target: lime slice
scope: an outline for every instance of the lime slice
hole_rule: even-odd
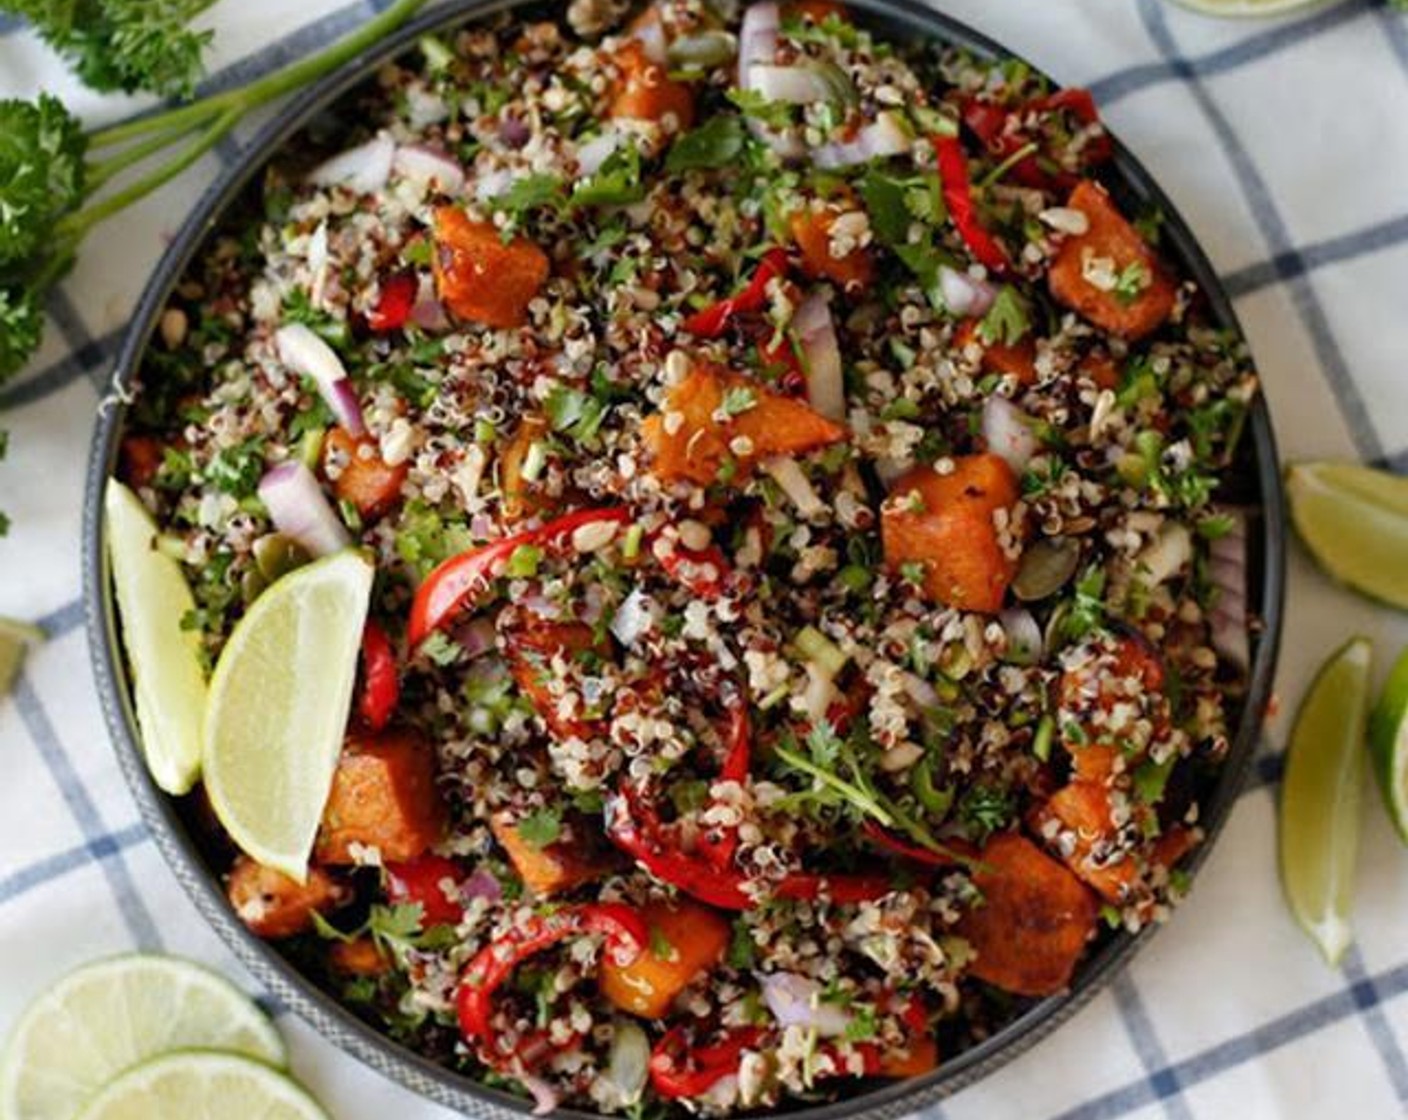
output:
[[[200,775],[200,728],[206,709],[206,675],[200,661],[200,634],[182,628],[182,617],[197,606],[178,563],[155,546],[158,529],[140,498],[116,479],[108,479],[103,505],[107,515],[107,546],[122,624],[122,641],[132,673],[132,690],[137,701],[137,720],[147,767],[158,786],[170,793],[187,793]]]
[[[1367,639],[1356,637],[1339,650],[1321,669],[1301,705],[1291,734],[1281,800],[1280,855],[1282,881],[1292,912],[1331,964],[1337,963],[1352,938],[1349,922],[1362,807],[1365,729],[1372,648]]]
[[[108,548],[125,647],[133,681],[137,719],[146,762],[156,784],[171,795],[189,792],[199,775],[202,722],[206,700],[206,682],[200,658],[200,637],[196,631],[181,629],[181,619],[196,606],[178,562],[155,548],[158,528],[137,496],[119,481],[109,479],[105,496]]]
[[[265,1015],[233,984],[204,967],[174,957],[129,955],[98,961],[71,972],[42,994],[20,1018],[0,1059],[0,1115],[9,1120],[71,1120],[112,1077],[163,1052],[181,1048],[220,1048],[282,1066],[286,1054],[280,1035]]]
[[[1408,648],[1399,657],[1369,718],[1368,734],[1371,757],[1385,805],[1401,838],[1408,844]]]
[[[1216,16],[1240,18],[1270,16],[1308,8],[1328,6],[1333,0],[1174,0],[1179,5],[1202,13]]]
[[[1329,574],[1366,594],[1399,607],[1408,607],[1408,479],[1356,464],[1319,462],[1291,465],[1286,474],[1287,490],[1293,522],[1304,544]]]
[[[160,1056],[123,1074],[104,1089],[80,1114],[81,1120],[299,1120],[328,1120],[327,1114],[303,1088],[287,1076],[257,1061],[222,1053],[187,1051]]]
[[[29,644],[42,642],[45,638],[43,630],[34,625],[7,618],[0,617],[0,697],[7,696],[23,660],[24,654]]]
[[[235,843],[256,861],[303,881],[348,721],[362,633],[372,587],[373,567],[357,550],[346,550],[293,571],[265,590],[234,629],[213,673],[204,729],[204,784],[215,812]]]

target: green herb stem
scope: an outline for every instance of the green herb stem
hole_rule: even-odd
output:
[[[856,786],[825,770],[799,754],[779,746],[773,748],[776,756],[793,768],[805,773],[836,791],[864,813],[886,827],[895,827],[895,820],[889,810],[873,797]]]
[[[975,193],[980,194],[984,193],[1004,177],[1013,167],[1038,151],[1040,147],[1035,143],[1028,143],[1011,154],[1007,157],[977,183],[974,189]]]

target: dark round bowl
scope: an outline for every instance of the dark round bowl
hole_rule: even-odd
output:
[[[171,799],[152,784],[142,760],[111,590],[103,538],[103,488],[115,465],[128,393],[168,295],[229,207],[285,142],[329,105],[428,32],[443,31],[475,17],[524,6],[524,0],[457,0],[424,15],[292,100],[206,193],[171,243],[135,310],[116,364],[111,406],[99,411],[86,481],[83,553],[87,629],[98,690],[123,773],[161,853],[206,920],[271,995],[313,1025],[321,1034],[365,1063],[427,1098],[470,1115],[497,1119],[528,1114],[530,1103],[434,1063],[381,1034],[308,979],[273,947],[250,934],[226,902],[216,864],[199,837],[190,800]],[[1201,822],[1209,837],[1192,858],[1199,866],[1232,809],[1254,754],[1274,675],[1283,608],[1285,517],[1276,450],[1266,404],[1258,396],[1224,496],[1249,511],[1248,607],[1256,620],[1249,690],[1236,716],[1233,746],[1215,785],[1203,795]],[[832,1104],[793,1110],[798,1120],[898,1117],[953,1093],[1004,1065],[1074,1015],[1147,943],[1154,929],[1108,935],[1081,964],[1069,992],[1034,1002],[1002,1030],[922,1077],[890,1083]],[[1113,187],[1126,201],[1162,209],[1168,253],[1205,291],[1215,323],[1241,333],[1229,301],[1191,230],[1140,163],[1117,141]],[[924,37],[968,48],[980,57],[1012,57],[987,37],[912,0],[852,0],[877,26],[899,39]],[[559,1115],[596,1120],[596,1114],[564,1109]]]

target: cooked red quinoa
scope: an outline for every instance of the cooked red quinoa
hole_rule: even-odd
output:
[[[240,915],[393,1037],[490,1083],[602,1111],[737,1111],[851,1093],[868,1078],[916,1075],[950,1059],[1038,997],[1065,989],[1093,939],[1163,919],[1184,882],[1177,863],[1200,841],[1197,800],[1228,748],[1227,699],[1242,692],[1246,620],[1219,598],[1210,552],[1240,521],[1217,502],[1256,383],[1240,340],[1207,324],[1200,295],[1160,254],[1158,218],[1102,187],[1112,148],[1086,95],[1055,92],[1023,66],[888,43],[837,4],[753,5],[742,27],[698,0],[663,0],[641,13],[609,0],[575,0],[563,21],[477,23],[382,74],[331,123],[344,153],[316,167],[320,129],[290,149],[177,290],[145,365],[121,468],[164,527],[163,545],[186,564],[211,659],[252,599],[320,542],[272,522],[257,485],[277,463],[300,459],[379,572],[362,688],[307,889],[240,858],[229,878]],[[327,343],[356,400],[324,398],[307,373],[311,337]]]

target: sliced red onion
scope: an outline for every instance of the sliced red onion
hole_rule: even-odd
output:
[[[338,356],[325,341],[303,323],[289,323],[279,328],[275,335],[275,343],[281,361],[292,371],[313,380],[323,398],[339,423],[353,436],[362,436],[366,430],[356,393]]]
[[[468,902],[477,899],[483,899],[491,903],[499,901],[502,897],[502,883],[489,869],[480,868],[460,884],[459,892],[462,899]]]
[[[985,314],[996,298],[996,293],[992,286],[965,273],[942,264],[939,271],[940,290],[946,305],[951,312],[959,317],[980,316]]]
[[[668,62],[673,65],[693,67],[709,67],[719,65],[735,57],[738,51],[738,42],[731,33],[718,30],[710,30],[691,35],[680,36],[668,45],[667,52]]]
[[[798,337],[805,361],[808,396],[812,408],[829,419],[842,423],[847,417],[841,353],[828,302],[820,292],[814,292],[804,300],[795,313],[792,326]]]
[[[449,106],[440,95],[418,84],[411,84],[405,91],[408,124],[416,131],[424,130],[427,126],[445,121],[449,116]]]
[[[862,127],[853,139],[824,144],[812,151],[813,164],[823,169],[832,170],[863,164],[871,161],[909,153],[913,146],[913,140],[899,115],[889,110],[879,113],[875,121]]]
[[[1246,669],[1250,663],[1250,646],[1248,632],[1247,579],[1247,542],[1245,516],[1239,511],[1222,509],[1219,513],[1233,519],[1233,529],[1210,544],[1210,577],[1220,593],[1210,616],[1211,636],[1214,647],[1240,668]]]
[[[578,172],[585,177],[594,175],[619,146],[622,139],[622,134],[612,129],[601,133],[582,144],[577,151]]]
[[[745,90],[752,90],[752,72],[758,65],[771,65],[775,63],[781,19],[779,4],[771,2],[752,4],[744,13],[739,39],[738,70],[738,85]],[[796,160],[805,155],[806,149],[800,138],[770,128],[754,117],[746,117],[748,127],[755,137],[766,144],[783,160]]]
[[[300,460],[290,460],[272,467],[259,482],[258,492],[276,528],[302,546],[314,557],[329,555],[348,547],[351,542],[347,529],[328,501],[314,475]]]
[[[620,1018],[613,1024],[613,1034],[608,1056],[606,1078],[617,1091],[623,1103],[629,1104],[639,1099],[647,1080],[651,1050],[649,1040],[643,1029],[638,1024]]]
[[[838,1037],[844,1034],[852,1018],[842,1007],[821,1001],[821,986],[817,981],[794,973],[781,972],[762,976],[760,983],[764,1000],[780,1027],[798,1026],[816,1030],[821,1037]]]
[[[908,672],[903,672],[901,678],[901,684],[906,694],[919,708],[928,710],[942,708],[943,704],[933,685],[915,674]]]
[[[475,198],[481,202],[489,202],[507,192],[522,173],[509,169],[497,169],[477,177],[474,186]]]
[[[804,517],[811,518],[824,510],[824,506],[810,482],[795,459],[780,456],[765,460],[762,465],[765,472],[775,481]]]
[[[998,616],[1007,640],[1006,661],[1019,665],[1033,665],[1041,660],[1044,644],[1042,632],[1032,613],[1025,609],[1015,608],[1002,611]]]
[[[330,262],[327,221],[323,220],[308,239],[306,258],[311,277],[309,285],[309,297],[315,305],[322,301],[328,277],[328,266]]]
[[[403,145],[396,149],[392,165],[394,171],[404,178],[436,188],[448,195],[457,195],[463,190],[466,179],[464,169],[455,159],[442,150],[423,145]]]
[[[450,324],[443,305],[438,298],[433,277],[427,273],[419,276],[416,299],[410,314],[411,320],[418,326],[425,330],[435,332],[442,331],[448,328]]]
[[[554,1112],[561,1105],[561,1096],[558,1090],[544,1078],[524,1070],[515,1074],[522,1085],[529,1091],[535,1103],[531,1114],[537,1116],[546,1116]]]
[[[613,634],[625,647],[631,647],[654,627],[654,615],[650,598],[638,587],[630,592],[618,607],[610,625]]]
[[[994,393],[985,403],[982,418],[982,431],[990,451],[1004,459],[1019,475],[1041,445],[1030,425],[1030,419],[1004,397]]]
[[[1174,577],[1190,563],[1193,557],[1192,536],[1186,526],[1176,522],[1168,522],[1160,530],[1152,542],[1141,551],[1136,560],[1136,570],[1141,580],[1150,586],[1157,586]]]
[[[396,145],[386,133],[378,133],[374,138],[361,145],[343,152],[323,162],[308,175],[308,181],[319,186],[341,186],[361,194],[375,193],[385,185],[390,175]]]

